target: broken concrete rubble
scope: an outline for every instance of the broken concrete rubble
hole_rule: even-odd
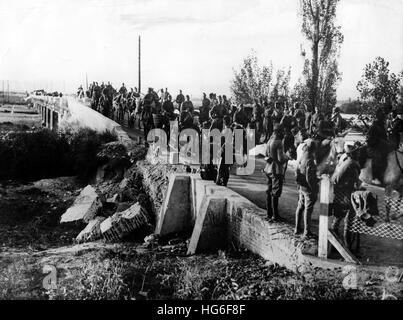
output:
[[[62,215],[61,219],[61,223],[76,221],[81,221],[88,222],[94,218],[102,209],[102,196],[97,192],[95,188],[89,185],[83,189],[80,194],[75,200],[72,206]]]
[[[102,235],[100,227],[101,222],[105,220],[105,217],[99,217],[101,216],[96,217],[88,223],[86,227],[80,233],[75,240],[79,243],[94,241],[99,239],[103,236]]]
[[[121,239],[135,230],[139,228],[148,224],[148,218],[147,211],[138,203],[136,203],[126,210],[122,212],[116,212],[113,216],[109,217],[103,221],[100,225],[100,229],[103,237],[108,241],[116,241]]]

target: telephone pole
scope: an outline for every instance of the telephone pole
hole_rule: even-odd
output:
[[[141,92],[141,38],[139,35],[138,42],[138,89],[139,95]]]
[[[88,76],[86,72],[86,90],[88,90]]]

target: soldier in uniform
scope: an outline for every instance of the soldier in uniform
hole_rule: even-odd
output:
[[[167,134],[168,135],[168,139],[169,141],[170,125],[170,121],[175,119],[174,111],[175,109],[172,101],[172,97],[169,95],[168,95],[162,106],[163,124],[163,128]]]
[[[358,158],[359,152],[356,146],[345,145],[345,156],[340,158],[338,164],[332,177],[332,181],[334,185],[334,190],[335,198],[333,202],[333,213],[334,217],[331,228],[337,234],[341,222],[348,212],[353,210],[351,203],[351,195],[354,191],[359,189],[361,182],[359,179],[360,171],[360,166],[358,162]],[[345,229],[343,238],[346,239],[346,231]]]
[[[322,115],[318,107],[316,105],[315,109],[315,113],[312,115],[310,123],[308,128],[307,128],[309,132],[311,135],[316,133],[316,129],[318,128],[319,123],[322,119]]]
[[[99,111],[99,102],[101,95],[101,88],[96,81],[94,88],[93,89],[94,95],[93,93],[94,103],[94,109]]]
[[[154,92],[152,88],[149,88],[147,93],[144,98],[143,103],[142,119],[144,131],[144,137],[147,138],[148,133],[152,128],[153,124],[152,111],[155,106],[156,102],[155,100],[155,96]]]
[[[184,104],[182,106],[183,111],[181,112],[179,125],[180,129],[181,130],[193,128],[193,119],[192,115],[188,109],[188,106]]]
[[[317,199],[317,196],[319,189],[318,179],[316,175],[316,167],[314,155],[315,153],[315,144],[312,140],[308,140],[300,160],[297,165],[296,176],[297,174],[297,182],[299,194],[299,198],[295,216],[295,228],[294,233],[298,235],[301,217],[303,214],[303,223],[304,227],[303,232],[303,238],[310,237],[311,219],[314,205]]]
[[[181,107],[183,102],[185,101],[185,98],[183,94],[182,95],[182,90],[179,90],[179,94],[177,96],[175,101],[178,105],[179,111],[182,111]]]
[[[237,110],[234,115],[233,120],[233,122],[242,126],[244,130],[247,127],[248,123],[248,118],[246,113],[244,110],[244,105],[242,104],[240,104]]]
[[[335,130],[335,134],[338,134],[342,132],[344,128],[344,121],[341,115],[340,114],[340,109],[339,107],[335,107],[333,111],[332,119],[331,119],[334,124]]]
[[[270,137],[273,131],[273,122],[272,118],[273,108],[269,106],[269,105],[266,101],[265,104],[263,118],[263,130],[265,137],[264,141],[266,142]]]
[[[200,109],[200,115],[199,120],[202,125],[204,122],[209,120],[210,104],[210,100],[207,98],[206,93],[203,93],[202,105]]]
[[[279,124],[275,124],[274,127],[273,133],[268,143],[266,153],[266,158],[267,164],[264,171],[268,179],[268,188],[266,192],[267,218],[270,221],[278,221],[282,219],[279,214],[278,207],[279,199],[282,193],[282,189],[284,177],[285,164],[291,158],[284,153],[283,138],[283,133]]]
[[[223,136],[221,138],[221,145],[219,162],[217,170],[216,184],[219,185],[223,186],[227,186],[228,181],[230,176],[230,172],[231,164],[226,163],[225,155],[225,151],[226,147],[231,147],[232,143],[232,141],[226,141],[225,137]],[[232,132],[231,125],[231,119],[229,115],[225,115],[223,119],[224,127],[222,133],[224,134],[227,130],[231,130]],[[232,138],[232,133],[231,136]]]
[[[187,111],[191,113],[192,115],[194,111],[194,107],[192,101],[190,101],[190,99],[189,95],[186,95],[186,99],[183,103],[182,106],[183,110],[186,106]]]
[[[385,128],[385,115],[381,109],[376,110],[376,118],[375,120],[369,129],[367,136],[368,153],[372,160],[372,175],[373,179],[372,183],[378,185],[382,184],[382,176],[385,169],[386,161],[385,161],[388,151],[388,147],[387,132]]]
[[[263,124],[263,111],[262,107],[259,103],[259,99],[255,99],[253,110],[253,120],[255,125],[256,131],[256,141],[258,145],[260,142],[260,136],[262,132]]]
[[[127,90],[124,83],[122,83],[122,85],[120,89],[119,88],[119,93],[123,95],[125,95],[127,92]]]
[[[210,130],[217,129],[221,132],[223,128],[223,118],[226,114],[227,116],[227,111],[222,103],[219,102],[218,104],[214,105],[210,111],[210,117],[212,120]]]

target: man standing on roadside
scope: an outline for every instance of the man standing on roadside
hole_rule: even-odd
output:
[[[311,228],[311,219],[314,205],[317,199],[317,196],[319,189],[318,179],[316,175],[315,152],[315,144],[312,140],[308,140],[300,161],[297,165],[297,182],[299,194],[299,198],[295,216],[295,228],[294,233],[299,234],[300,221],[303,213],[303,238],[308,238],[311,234],[310,230]]]
[[[360,166],[358,162],[359,151],[357,146],[345,145],[345,157],[341,157],[334,173],[332,177],[332,181],[334,185],[334,190],[335,198],[333,202],[333,213],[334,217],[331,228],[337,235],[339,232],[339,227],[342,220],[347,214],[350,211],[354,210],[351,204],[351,194],[360,188],[361,182],[359,179],[360,171]],[[347,230],[343,234],[343,239],[346,240]]]
[[[285,163],[291,158],[288,155],[284,154],[283,135],[280,124],[275,123],[273,133],[268,143],[266,153],[266,158],[267,164],[264,170],[268,179],[268,188],[266,192],[267,218],[270,222],[282,220],[278,212],[278,205],[279,199],[282,193],[282,189],[284,178]]]

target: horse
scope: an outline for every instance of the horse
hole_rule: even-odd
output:
[[[323,174],[333,174],[337,164],[339,156],[344,152],[344,139],[345,135],[341,134],[333,139],[327,139],[320,141],[314,138],[308,138],[315,143],[316,147],[316,152],[315,157],[317,164],[317,175],[319,176]],[[303,151],[303,145],[301,149],[301,144],[303,141],[301,136],[298,132],[294,137],[294,144],[297,151],[297,164],[300,159]]]
[[[386,157],[386,167],[382,175],[382,182],[385,187],[391,188],[395,190],[401,190],[403,186],[403,147],[398,149],[389,151]],[[362,168],[360,176],[360,180],[370,183],[373,179],[372,174],[372,159],[367,156],[366,146],[363,146],[360,153],[360,164]]]

